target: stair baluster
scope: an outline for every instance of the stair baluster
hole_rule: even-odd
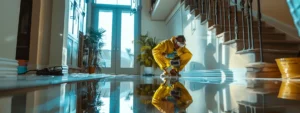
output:
[[[211,0],[208,0],[208,11],[207,15],[208,13],[207,20],[210,20],[211,18],[211,11],[212,13],[211,4]]]
[[[254,43],[253,30],[253,19],[252,14],[253,16],[252,9],[253,9],[252,6],[253,0],[248,0],[250,7],[249,12],[250,10],[249,18],[250,16],[250,26],[247,27],[250,29],[249,35],[250,33],[251,39],[251,46],[252,44],[251,49],[254,49]]]
[[[234,1],[235,17],[235,38],[237,41],[238,37],[238,33],[239,33],[238,28],[239,24],[238,26],[238,17],[237,12],[238,14],[237,6],[238,8],[238,4],[237,0]]]
[[[253,48],[251,46],[252,42],[251,44],[252,39],[251,36],[250,21],[251,16],[250,13],[250,7],[249,0],[247,0],[246,5],[246,12],[247,24],[248,38],[248,49],[249,49]]]
[[[205,7],[205,0],[201,0],[201,16],[203,16],[205,12],[204,13]]]
[[[245,1],[246,0],[241,0],[240,3],[242,15],[242,26],[243,38],[242,36],[243,40],[243,50],[247,49],[246,48],[245,35],[244,22],[244,15],[245,17],[244,13]]]
[[[259,39],[260,51],[260,61],[263,62],[264,62],[263,55],[263,49],[262,45],[263,47],[262,42],[262,33],[261,18],[261,13],[260,0],[257,0],[258,14],[257,12],[258,16],[257,14],[258,20],[258,35]]]
[[[200,0],[195,0],[195,2],[194,3],[196,4],[196,8],[199,12],[200,8],[199,10],[199,4]]]
[[[229,28],[229,32],[228,30],[229,34],[229,40],[233,39],[232,38],[231,33],[231,13],[230,0],[228,0],[228,16],[229,24],[228,22]]]
[[[219,8],[218,13],[218,18],[220,25],[223,25],[222,16],[223,16],[222,13],[222,9],[223,11],[222,6],[222,0],[220,0],[218,3],[218,10]]]
[[[212,8],[211,9],[211,14],[212,12],[211,17],[213,24],[215,24],[215,19],[216,21],[215,16],[215,10],[216,6],[215,8],[215,2],[214,1],[216,0],[210,0],[210,3]]]
[[[224,33],[226,30],[226,11],[225,4],[225,0],[222,0],[223,10],[223,12],[221,10],[221,14],[222,12],[223,14],[224,15],[220,17],[223,17],[223,27],[224,31],[223,29]]]
[[[215,25],[219,25],[218,18],[219,8],[218,4],[218,0],[215,0],[215,12],[214,10],[215,18]]]
[[[205,22],[208,18],[209,16],[209,6],[210,8],[209,4],[209,0],[205,0],[206,2],[205,1],[206,10],[205,8],[206,14]]]

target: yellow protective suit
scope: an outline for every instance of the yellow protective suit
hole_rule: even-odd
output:
[[[171,39],[167,40],[165,40],[160,43],[154,48],[153,48],[152,52],[155,60],[159,66],[161,70],[166,69],[164,68],[170,67],[170,59],[168,59],[163,55],[168,54],[169,54],[173,52],[174,50],[174,43],[176,39],[176,37],[172,37]],[[182,47],[182,48],[177,49],[177,54],[180,58],[180,66],[178,70],[179,71],[181,71],[190,60],[192,58],[192,54],[186,47]]]
[[[181,110],[183,110],[187,108],[193,101],[192,97],[191,96],[184,86],[179,82],[177,82],[169,86],[165,85],[165,83],[161,84],[160,86],[155,92],[152,98],[152,103],[160,112],[165,113],[174,113],[174,107],[176,107]],[[175,103],[164,100],[163,99],[171,95],[170,92],[175,88],[179,88],[181,92],[181,95],[179,99],[177,99]]]

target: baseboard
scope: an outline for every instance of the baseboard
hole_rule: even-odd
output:
[[[298,32],[296,28],[296,27],[291,26],[284,23],[273,18],[262,14],[262,20],[268,24],[274,27],[278,30],[284,33],[288,36],[290,36],[287,38],[298,39],[299,39]],[[257,11],[253,11],[253,15],[256,19],[257,17]]]
[[[0,77],[12,77],[17,76],[17,70],[18,64],[17,60],[15,60],[4,58],[0,58]]]

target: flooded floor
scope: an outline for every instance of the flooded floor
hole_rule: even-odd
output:
[[[235,80],[231,78],[213,77],[180,77],[177,84],[175,80],[175,82],[163,84],[163,81],[158,77],[122,76],[124,77],[115,77],[101,80],[98,84],[101,97],[99,99],[101,103],[98,113],[159,113],[163,112],[168,113],[182,112],[191,113],[299,113],[300,109],[300,81],[296,80],[266,79],[245,79]],[[176,87],[178,88],[178,92],[175,91]]]
[[[147,77],[131,75],[118,75],[116,76],[109,76],[88,81],[71,82],[44,87],[37,89],[26,90],[26,93],[19,93],[15,95],[0,98],[0,113],[185,113],[273,113],[299,113],[300,109],[300,79],[293,80],[289,79],[285,80],[279,79],[245,79],[233,77],[204,77],[186,76],[178,78],[168,78],[166,83],[159,77]],[[13,85],[16,87],[22,87],[28,84],[40,83],[46,80],[51,81],[52,84],[56,84],[56,81],[75,79],[70,77],[66,78],[62,77],[54,80],[49,80],[49,77],[40,77],[37,79],[18,79],[17,83],[21,83],[24,85]],[[3,80],[0,84],[11,83],[10,81]],[[2,110],[6,107],[6,111]]]

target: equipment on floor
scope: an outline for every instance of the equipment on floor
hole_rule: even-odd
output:
[[[35,71],[37,76],[63,76],[64,75],[63,72],[63,67],[61,66],[56,66],[52,67],[46,68],[39,70],[30,70],[24,73],[23,73],[19,75],[23,75],[31,71]]]

